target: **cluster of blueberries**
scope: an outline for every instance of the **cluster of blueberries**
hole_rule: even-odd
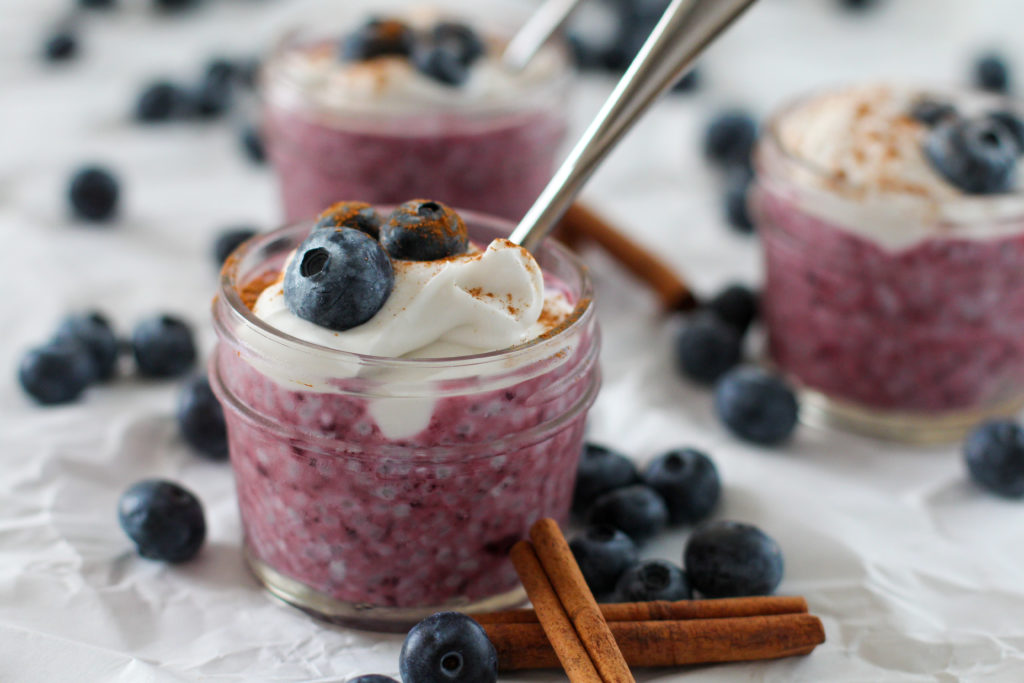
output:
[[[451,86],[459,86],[468,79],[472,65],[485,54],[485,44],[478,34],[469,26],[461,22],[449,21],[437,22],[426,32],[418,32],[399,20],[388,18],[372,18],[358,29],[345,36],[340,45],[340,57],[346,61],[362,61],[388,56],[407,58],[418,71],[440,83]]]

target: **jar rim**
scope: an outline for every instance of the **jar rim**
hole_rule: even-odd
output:
[[[218,292],[213,302],[215,326],[220,334],[226,333],[226,328],[216,312],[218,301],[223,301],[232,315],[266,340],[309,355],[341,359],[367,366],[429,370],[484,365],[494,362],[504,362],[535,357],[538,348],[548,345],[554,347],[561,344],[564,338],[586,328],[595,316],[593,283],[587,266],[567,248],[550,237],[542,244],[541,249],[550,251],[554,256],[569,263],[579,277],[579,294],[571,312],[565,322],[546,333],[522,343],[507,348],[462,356],[431,358],[411,358],[380,356],[340,350],[304,340],[281,331],[256,316],[243,301],[238,288],[246,283],[237,280],[238,269],[246,257],[303,228],[308,229],[311,221],[299,221],[251,238],[238,247],[225,262],[220,273]],[[494,229],[508,235],[514,226],[510,221],[478,212],[457,210],[468,225]],[[390,207],[377,207],[386,212]]]

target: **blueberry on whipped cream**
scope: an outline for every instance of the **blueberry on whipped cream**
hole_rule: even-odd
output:
[[[353,228],[342,228],[314,230],[300,245],[285,272],[283,284],[284,300],[291,312],[300,318],[331,330],[344,331],[362,324],[374,316],[382,307],[393,289],[395,276],[390,259],[379,243],[365,233]]]
[[[954,119],[936,126],[930,133],[925,143],[925,153],[936,171],[950,183],[969,194],[995,194],[1009,191],[1014,187],[1018,146],[1013,134],[1002,123],[990,116],[984,115],[975,117]]]
[[[318,216],[313,228],[314,231],[327,228],[339,228],[344,227],[357,229],[365,233],[374,239],[379,239],[382,219],[378,212],[368,203],[353,201],[342,201],[334,204],[324,211]]]
[[[381,245],[393,258],[416,261],[433,261],[464,253],[468,246],[468,233],[462,218],[453,210],[440,202],[424,199],[416,199],[405,203],[396,208],[382,228],[380,234]]]

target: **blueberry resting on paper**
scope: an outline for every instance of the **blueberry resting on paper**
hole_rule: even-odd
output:
[[[726,177],[724,194],[722,199],[724,215],[730,227],[739,232],[748,234],[754,231],[754,223],[749,210],[749,194],[753,179],[753,175],[749,168],[742,166],[738,166],[731,169]]]
[[[668,510],[663,499],[654,489],[642,484],[635,484],[614,490],[599,496],[590,507],[587,514],[587,524],[592,525],[608,525],[623,531],[638,545],[660,533],[668,523]]]
[[[703,524],[694,530],[687,542],[684,552],[684,567],[692,587],[708,598],[720,598],[771,594],[781,581],[783,574],[783,560],[780,548],[776,542],[755,526],[731,521],[711,521]]]
[[[59,324],[55,337],[55,341],[81,344],[88,352],[92,359],[95,369],[95,375],[98,380],[107,380],[114,374],[119,353],[119,343],[108,320],[98,312],[92,311],[68,316]]]
[[[975,428],[967,437],[964,446],[964,455],[971,478],[982,487],[1001,496],[1009,498],[1024,498],[1024,427],[1010,420],[990,420]]]
[[[185,322],[173,316],[162,314],[142,320],[135,327],[132,334],[132,348],[138,370],[141,375],[151,377],[173,377],[182,375],[192,367],[196,359],[196,350],[191,329]]]
[[[667,507],[671,524],[695,523],[701,521],[709,515],[719,500],[721,489],[720,479],[715,465],[705,453],[691,448],[685,448],[668,452],[654,459],[643,471],[643,481],[661,495]]]
[[[362,61],[384,56],[410,56],[416,43],[416,37],[412,29],[402,22],[392,19],[373,18],[344,38],[341,45],[341,58],[347,61]]]
[[[135,106],[134,116],[137,121],[144,123],[161,122],[180,117],[187,113],[189,108],[189,96],[180,86],[168,81],[157,81],[146,86],[139,96]]]
[[[88,350],[81,344],[56,342],[32,349],[24,355],[19,365],[18,374],[19,381],[24,391],[39,403],[45,405],[51,405],[67,403],[75,400],[95,378],[96,368]]]
[[[569,543],[570,548],[589,588],[594,595],[606,594],[613,590],[621,574],[636,562],[638,557],[636,545],[625,533],[611,526],[592,526],[573,538]]]
[[[346,227],[362,231],[374,239],[379,239],[383,219],[375,209],[368,203],[355,201],[343,201],[334,204],[324,211],[317,217],[313,230]]]
[[[742,353],[742,338],[735,328],[708,313],[699,313],[690,318],[680,331],[676,339],[676,359],[679,370],[687,377],[697,382],[710,385],[740,362]]]
[[[439,202],[426,199],[416,199],[405,203],[396,208],[382,227],[380,233],[380,243],[392,258],[419,261],[437,260],[464,253],[468,246],[468,233],[462,218],[451,208]]]
[[[758,316],[759,304],[757,294],[745,285],[735,283],[727,286],[714,295],[705,305],[706,310],[717,318],[733,327],[743,336]]]
[[[283,288],[285,303],[294,314],[303,319],[332,330],[343,331],[362,324],[374,316],[384,305],[394,286],[394,271],[388,255],[377,241],[358,229],[342,228],[314,230],[299,246],[285,273]]]
[[[469,617],[458,612],[441,612],[422,620],[411,629],[405,639],[399,656],[399,667],[403,683],[494,683],[497,679],[498,660],[496,651],[482,627]]]
[[[120,192],[118,181],[112,172],[100,166],[86,166],[76,171],[72,176],[68,190],[68,196],[73,213],[76,217],[91,221],[106,221],[113,217],[116,211]]]
[[[121,497],[118,504],[118,516],[121,527],[136,545],[139,554],[146,558],[174,563],[187,561],[197,554],[205,539],[206,527],[202,506],[195,495],[174,482],[153,479],[139,482],[128,489]]]
[[[256,127],[251,125],[246,125],[241,128],[239,135],[239,139],[242,150],[248,160],[255,164],[264,164],[266,161],[266,153],[262,135]]]
[[[176,413],[179,429],[184,439],[200,454],[212,460],[223,460],[227,458],[228,452],[227,435],[223,410],[218,400],[212,391],[208,379],[204,376],[199,376],[187,381],[179,394]]]
[[[994,194],[1008,191],[1013,188],[1016,174],[1016,159],[1018,155],[1018,145],[1013,133],[1002,123],[988,115],[944,122],[931,130],[924,144],[924,151],[933,168],[950,183],[968,194]]]
[[[749,167],[753,148],[757,133],[757,126],[753,117],[744,110],[726,110],[719,114],[711,121],[706,130],[703,143],[704,155],[712,163],[723,168],[738,166]]]
[[[78,40],[76,35],[69,29],[60,29],[46,38],[43,48],[43,56],[47,61],[56,62],[69,60],[75,57],[78,51]]]
[[[573,511],[578,514],[584,513],[598,496],[614,489],[624,487],[639,482],[639,477],[636,467],[629,458],[618,452],[594,443],[586,443],[581,453],[577,472],[572,504]]]
[[[681,568],[667,561],[658,559],[650,559],[638,563],[626,570],[619,579],[616,589],[616,601],[623,602],[669,601],[687,600],[691,598],[691,591],[686,575]]]
[[[995,53],[989,53],[980,56],[974,61],[972,79],[974,86],[987,91],[998,93],[1005,93],[1009,91],[1011,83],[1010,70],[1006,58],[1002,55]]]
[[[716,413],[728,429],[742,439],[762,445],[776,445],[788,439],[795,429],[798,420],[799,408],[795,393],[789,385],[779,377],[752,366],[741,366],[731,371],[720,379],[715,387],[714,405]]]

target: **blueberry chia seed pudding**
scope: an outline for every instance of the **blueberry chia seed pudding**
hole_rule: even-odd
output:
[[[1017,104],[982,94],[938,93],[880,85],[847,88],[810,97],[782,111],[771,123],[757,150],[757,180],[751,201],[765,250],[766,276],[763,305],[771,360],[807,388],[813,413],[835,424],[887,437],[916,441],[953,440],[984,416],[1016,413],[1024,399],[1024,196],[1018,164],[1024,148],[1024,124]]]
[[[278,175],[287,221],[306,220],[338,197],[361,197],[376,204],[396,204],[412,196],[430,196],[450,205],[513,219],[521,218],[551,176],[566,129],[564,106],[570,70],[564,48],[552,43],[522,71],[512,72],[499,61],[504,39],[482,34],[462,21],[434,12],[418,11],[396,18],[380,16],[326,38],[322,27],[314,35],[297,31],[271,56],[263,78],[264,123],[269,155]]]
[[[414,199],[389,213],[355,201],[336,204],[315,222],[294,225],[252,241],[226,264],[213,316],[220,341],[210,368],[211,384],[224,406],[248,559],[258,577],[278,596],[320,616],[351,625],[398,630],[440,609],[480,610],[508,607],[524,597],[506,553],[536,519],[547,515],[567,523],[586,412],[598,389],[598,337],[587,273],[564,249],[549,241],[535,256],[504,239],[512,225],[465,211],[464,218],[439,202]]]

